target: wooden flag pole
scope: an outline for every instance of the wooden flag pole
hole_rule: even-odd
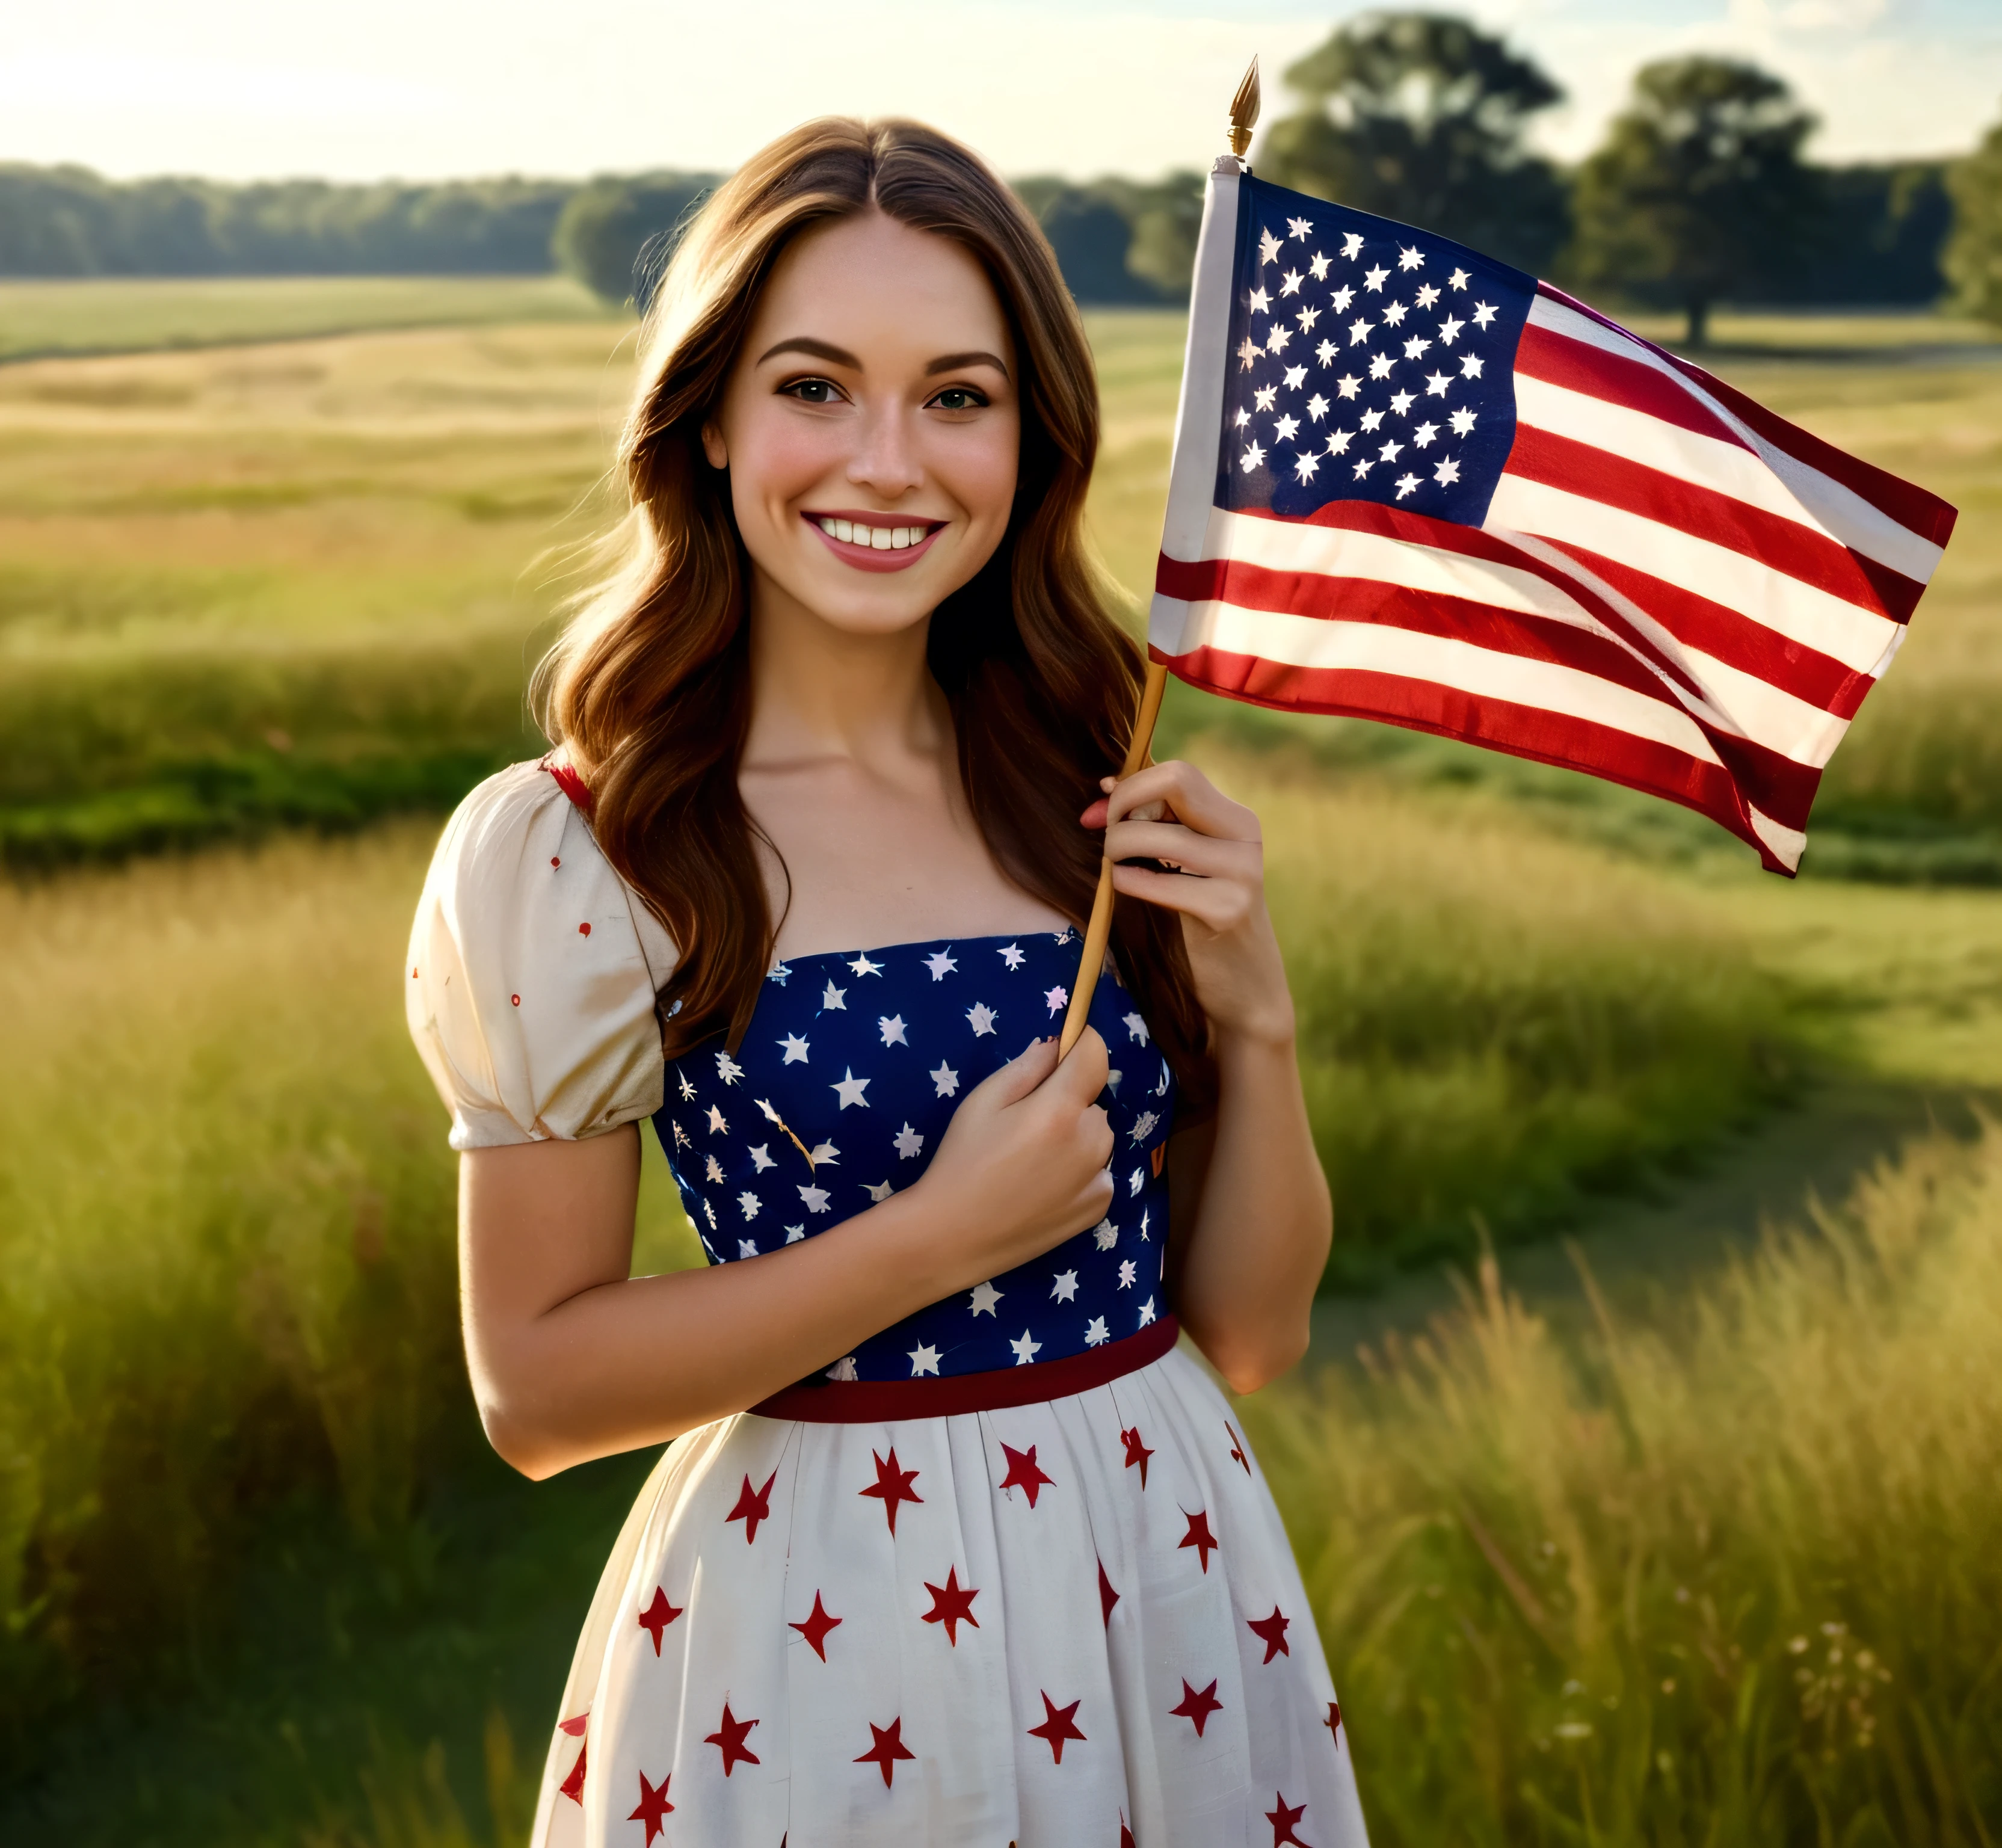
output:
[[[1059,1041],[1059,1058],[1068,1055],[1085,1028],[1092,996],[1107,950],[1111,923],[1114,895],[1112,860],[1102,857],[1093,906],[1087,925],[1078,974],[1073,984]],[[1138,711],[1120,775],[1121,781],[1134,775],[1146,764],[1166,685],[1167,670],[1163,664],[1149,661]],[[1257,61],[1254,56],[1233,97],[1229,112],[1229,139],[1232,152],[1241,160],[1249,146],[1261,105]]]

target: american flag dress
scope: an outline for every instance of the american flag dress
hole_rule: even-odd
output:
[[[1358,1848],[1365,1840],[1341,1715],[1286,1536],[1231,1407],[1177,1338],[1163,1279],[1174,1079],[1132,999],[1109,970],[1096,988],[1090,1017],[1111,1051],[1115,1201],[1107,1216],[1039,1257],[882,1330],[828,1369],[669,1446],[644,1487],[602,1573],[559,1707],[532,1839],[538,1848],[860,1848],[901,1844],[1128,1848]],[[413,1034],[453,1114],[456,1148],[595,1133],[650,1115],[710,1261],[745,1262],[832,1226],[916,1180],[965,1093],[1062,1018],[1079,950],[1069,930],[936,940],[797,957],[772,970],[741,1045],[710,1042],[665,1062],[652,1003],[672,965],[672,947],[595,847],[584,812],[542,765],[521,765],[480,786],[448,825],[418,909],[406,981]]]

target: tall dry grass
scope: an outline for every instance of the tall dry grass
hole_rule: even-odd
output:
[[[1598,1327],[1568,1346],[1509,1298],[1491,1260],[1461,1313],[1306,1386],[1245,1405],[1295,1539],[1338,1677],[1376,1842],[1394,1844],[1990,1844],[2002,1830],[2002,1134],[1993,1127],[1972,1148],[1934,1140],[1876,1172],[1840,1211],[1814,1210],[1811,1230],[1784,1233],[1697,1299],[1679,1329]]]

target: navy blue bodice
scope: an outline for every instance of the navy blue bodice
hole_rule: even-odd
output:
[[[713,1264],[748,1258],[827,1229],[912,1184],[924,1171],[961,1097],[1038,1037],[1059,1031],[1080,955],[1076,931],[921,943],[798,957],[771,971],[741,1046],[733,1058],[718,1035],[671,1062],[656,1126],[688,1213]],[[1111,1077],[1101,1097],[1114,1131],[1114,1201],[1105,1218],[1031,1261],[920,1311],[862,1343],[829,1376],[877,1382],[954,1375],[1046,1362],[1135,1334],[1167,1312],[1163,1277],[1169,1212],[1164,1156],[1175,1099],[1173,1077],[1128,993],[1110,971],[1100,978],[1089,1013],[1111,1052]]]

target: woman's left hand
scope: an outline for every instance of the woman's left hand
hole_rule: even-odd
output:
[[[1295,1016],[1282,957],[1264,898],[1262,832],[1256,814],[1220,793],[1201,771],[1182,761],[1149,765],[1126,779],[1104,779],[1106,796],[1088,807],[1080,818],[1086,828],[1105,828],[1104,854],[1113,861],[1114,891],[1181,912],[1196,992],[1216,1034],[1274,1042],[1291,1041]],[[1119,863],[1133,859],[1158,861],[1174,870]]]

